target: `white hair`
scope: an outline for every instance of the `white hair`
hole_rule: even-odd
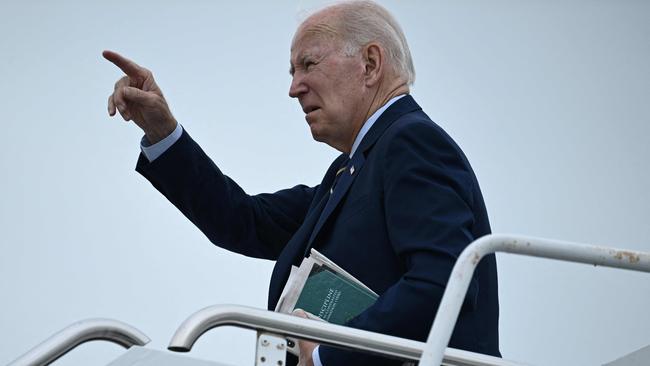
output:
[[[338,10],[334,18],[337,36],[344,42],[344,54],[351,56],[356,55],[362,47],[372,42],[376,42],[383,46],[387,52],[389,64],[393,67],[398,76],[405,78],[408,85],[412,85],[415,80],[415,72],[410,50],[403,32],[400,26],[393,16],[382,6],[372,1],[344,1],[328,7],[321,10],[334,9]]]

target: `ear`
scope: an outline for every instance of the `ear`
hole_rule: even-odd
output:
[[[364,47],[363,51],[364,65],[365,68],[364,73],[366,85],[367,87],[371,87],[377,84],[382,78],[384,71],[385,54],[383,49],[378,43],[370,43]]]

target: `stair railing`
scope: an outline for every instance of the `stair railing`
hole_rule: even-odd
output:
[[[15,360],[11,362],[8,366],[41,366],[48,365],[81,344],[91,341],[99,340],[103,340],[115,343],[127,349],[135,345],[142,346],[149,343],[150,339],[144,334],[135,328],[122,322],[110,319],[95,318],[76,322],[56,333]]]

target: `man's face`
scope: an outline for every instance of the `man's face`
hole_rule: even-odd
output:
[[[308,28],[302,27],[297,32],[291,48],[291,72],[293,78],[289,92],[290,96],[298,99],[303,110],[306,114],[305,118],[310,127],[313,138],[318,141],[323,142],[341,151],[349,151],[366,113],[363,75],[364,69],[361,56],[347,56],[343,54],[341,42],[314,32]]]

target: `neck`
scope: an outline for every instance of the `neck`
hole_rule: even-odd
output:
[[[401,85],[396,85],[391,88],[383,93],[376,93],[376,95],[384,95],[381,97],[374,97],[372,102],[369,107],[364,121],[368,119],[373,114],[390,100],[395,97],[403,94],[407,94],[409,91],[408,85],[404,84],[399,84]]]
[[[373,114],[390,100],[395,97],[400,95],[409,93],[409,86],[402,80],[400,79],[386,88],[382,88],[382,83],[380,82],[375,90],[368,106],[362,120],[357,123],[350,139],[344,149],[339,149],[342,151],[349,154],[356,138],[363,125]]]

